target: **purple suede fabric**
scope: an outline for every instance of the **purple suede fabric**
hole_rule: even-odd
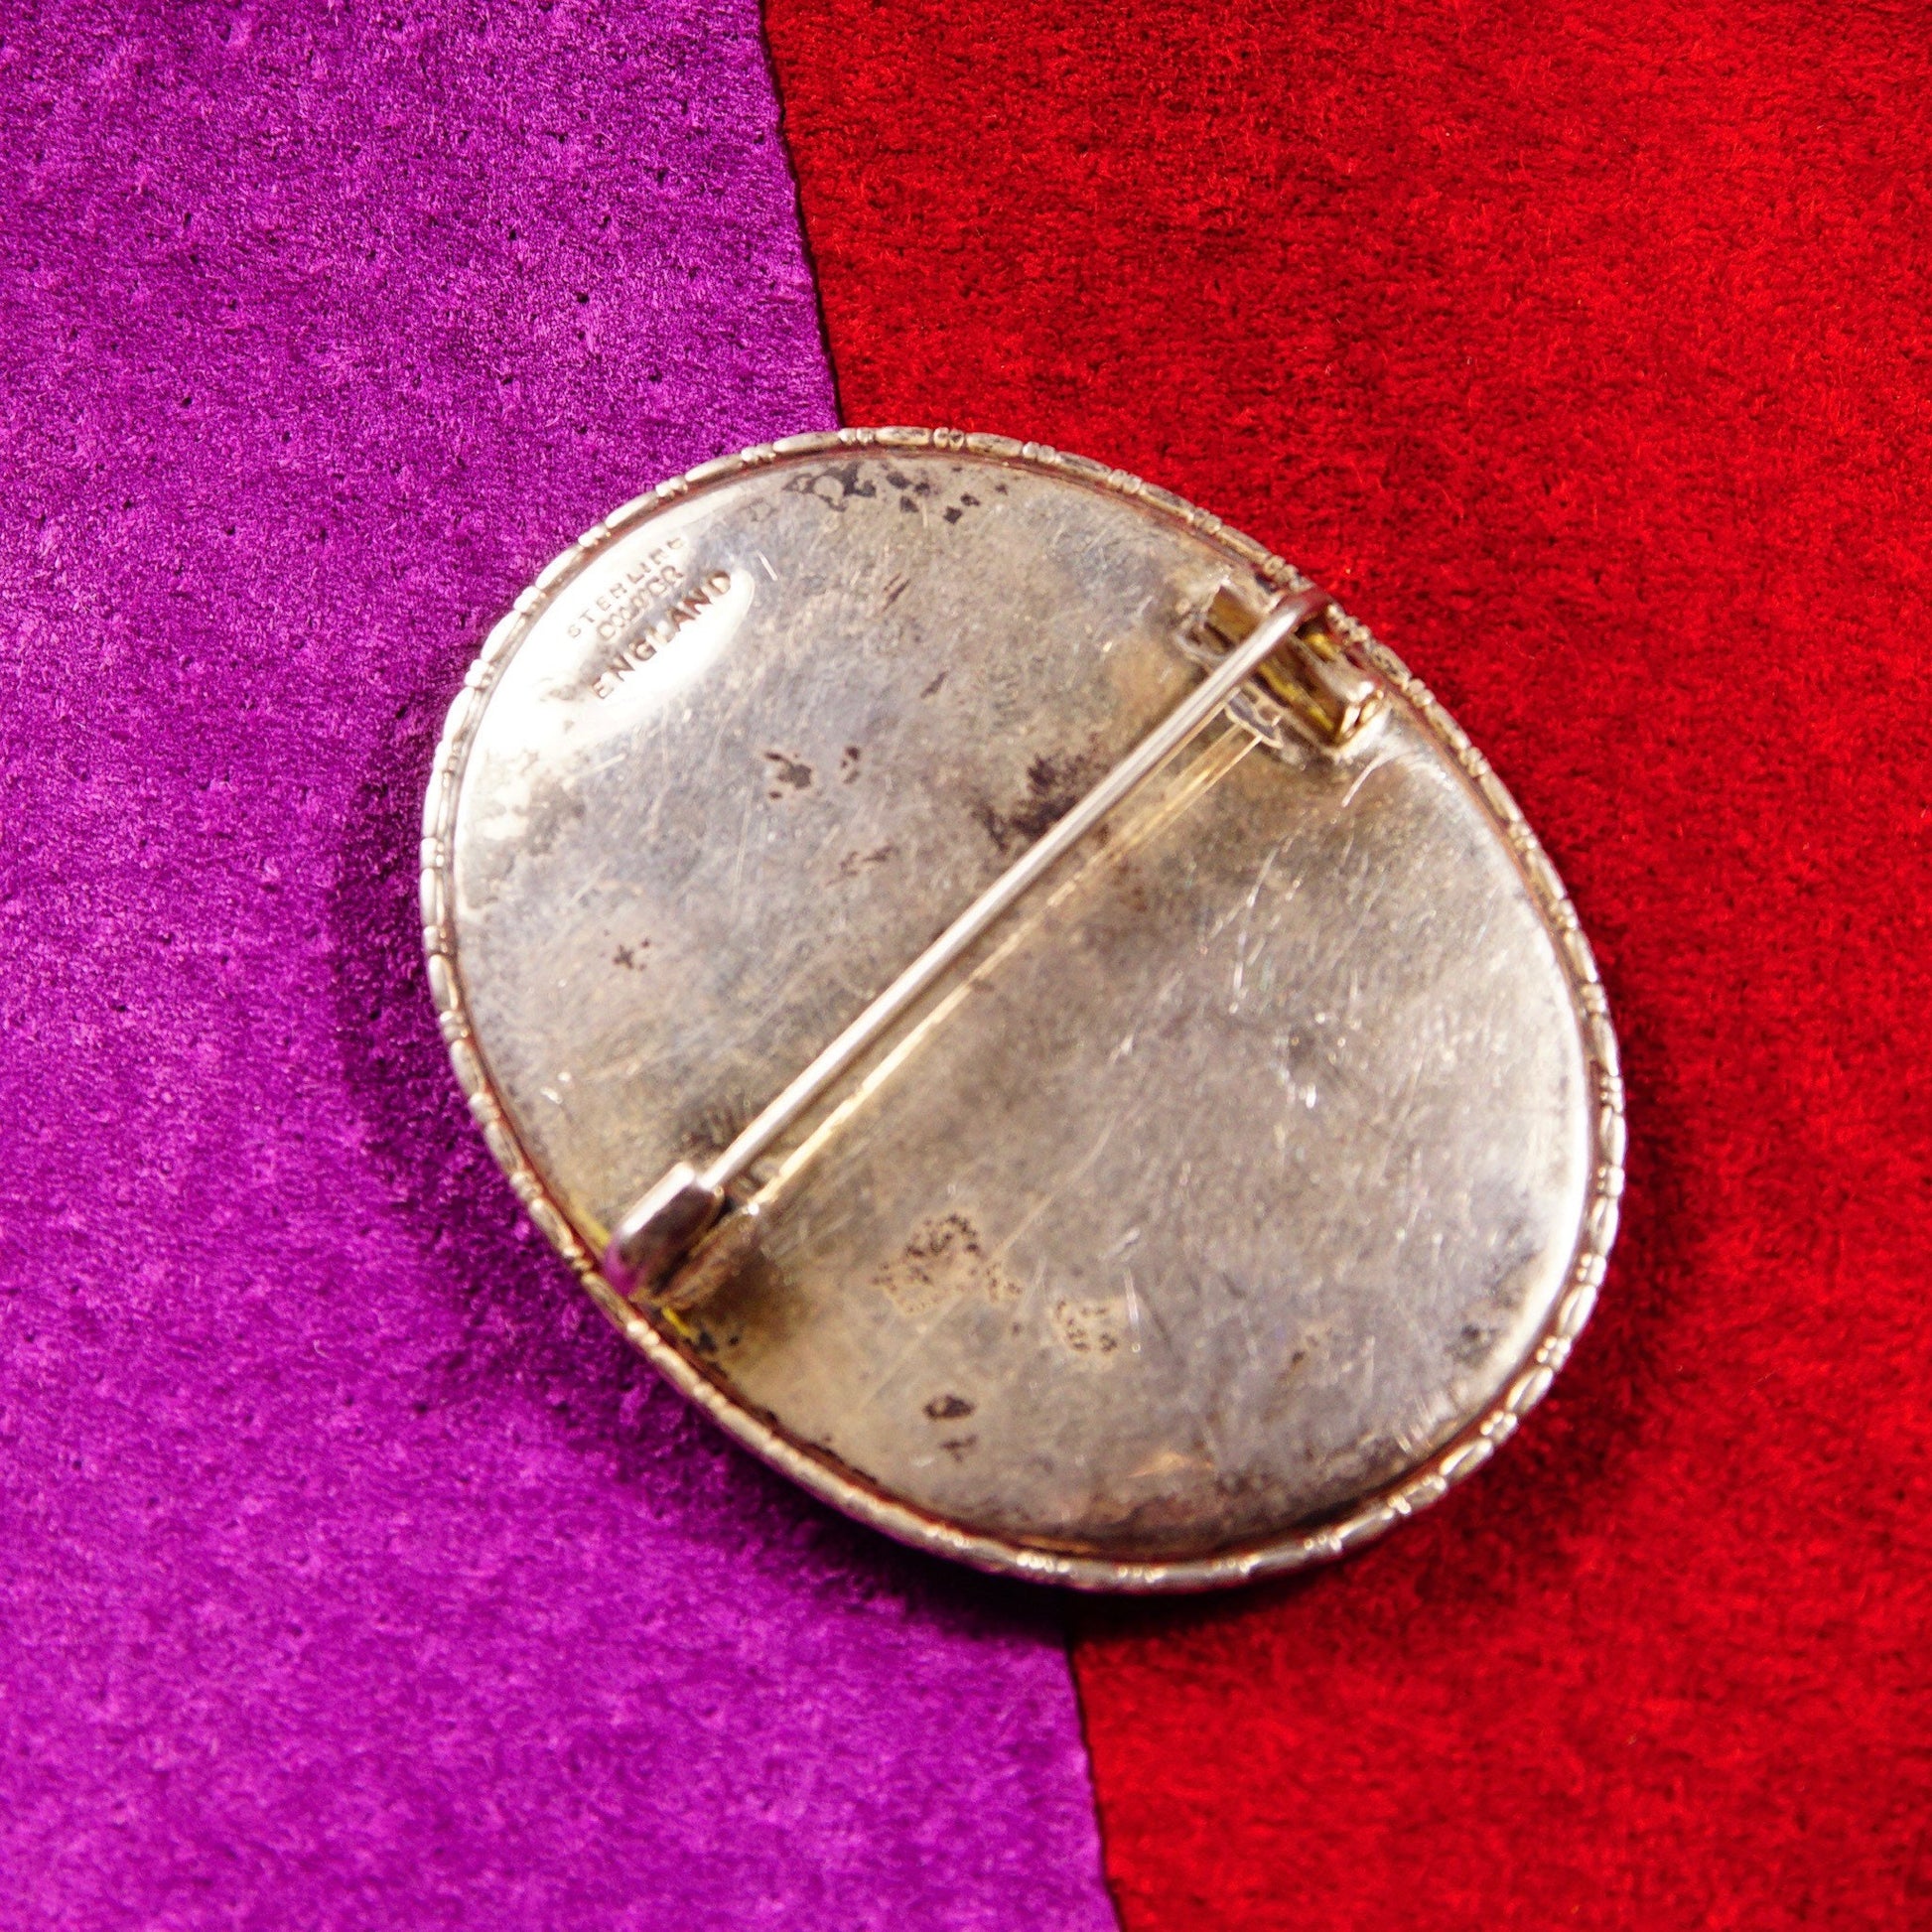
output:
[[[0,22],[0,1922],[10,1927],[1101,1928],[1110,1922],[1056,1606],[909,1556],[808,1503],[698,1421],[606,1327],[519,1216],[457,1100],[422,986],[414,897],[419,799],[441,714],[488,623],[572,535],[638,488],[723,449],[832,420],[833,402],[752,0],[635,0],[628,6],[25,5]]]

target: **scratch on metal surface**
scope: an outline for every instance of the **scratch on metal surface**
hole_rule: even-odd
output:
[[[967,1303],[965,1296],[956,1296],[941,1307],[923,1326],[919,1326],[888,1363],[880,1376],[859,1396],[856,1407],[860,1413],[872,1409],[886,1391],[897,1378],[911,1356],[923,1347],[937,1331],[944,1327]]]
[[[1254,910],[1269,874],[1283,847],[1284,840],[1271,847],[1262,860],[1251,888],[1241,908],[1241,923],[1237,935],[1231,992],[1230,1014],[1238,1013],[1243,999],[1250,935]]]
[[[1059,1179],[993,1250],[990,1259],[996,1263],[1002,1262],[1012,1247],[1066,1190],[1085,1174],[1103,1152],[1122,1116],[1116,1114],[1110,1118],[1091,1148],[1079,1163]]]
[[[1338,809],[1346,810],[1369,779],[1378,770],[1398,757],[1397,751],[1392,748],[1381,753],[1361,771],[1342,798]]]
[[[1242,1298],[1238,1295],[1230,1297],[1230,1305],[1241,1331],[1251,1365],[1258,1373],[1262,1370],[1261,1356]]]
[[[759,793],[753,789],[749,794],[741,825],[729,886],[730,910],[734,916],[737,910],[746,850],[751,823],[759,802]]]

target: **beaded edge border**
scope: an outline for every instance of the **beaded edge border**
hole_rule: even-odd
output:
[[[1031,442],[943,429],[883,428],[814,433],[785,438],[701,465],[613,510],[550,563],[487,635],[447,715],[425,800],[421,864],[422,912],[429,984],[457,1080],[491,1153],[527,1211],[608,1317],[675,1387],[754,1453],[842,1511],[900,1541],[993,1572],[1091,1590],[1180,1592],[1234,1585],[1339,1558],[1426,1507],[1488,1460],[1547,1392],[1593,1311],[1617,1227],[1626,1142],[1624,1093],[1614,1033],[1593,957],[1560,878],[1507,789],[1450,715],[1398,657],[1337,607],[1338,630],[1406,701],[1449,750],[1496,821],[1545,916],[1569,981],[1594,1089],[1592,1181],[1566,1287],[1536,1345],[1492,1409],[1408,1474],[1331,1523],[1199,1559],[1138,1562],[1069,1555],[964,1532],[883,1494],[789,1441],[775,1426],[743,1406],[606,1282],[591,1250],[553,1201],[519,1146],[489,1080],[473,1035],[458,970],[449,877],[452,832],[467,754],[496,677],[555,594],[593,555],[644,513],[714,484],[792,459],[867,448],[959,451],[1040,469],[1147,503],[1233,551],[1267,581],[1298,591],[1309,581],[1286,561],[1205,511],[1126,472]]]

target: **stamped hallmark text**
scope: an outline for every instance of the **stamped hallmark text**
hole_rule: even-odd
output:
[[[621,644],[593,680],[592,689],[601,700],[613,697],[625,677],[637,670],[732,588],[731,572],[721,569],[708,573],[663,614]],[[573,629],[573,635],[581,634],[580,626],[593,626],[599,639],[617,635],[658,594],[682,581],[684,573],[673,560],[654,568],[661,551],[642,561],[633,577],[606,592]],[[682,538],[673,538],[665,550],[681,545]],[[609,616],[601,613],[607,600],[612,607]]]

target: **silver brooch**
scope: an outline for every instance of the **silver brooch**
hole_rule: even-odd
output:
[[[886,429],[801,437],[707,465],[615,512],[548,568],[491,634],[450,714],[427,800],[423,885],[430,978],[457,1072],[481,1128],[531,1215],[626,1336],[718,1424],[812,1492],[897,1538],[982,1567],[1094,1589],[1197,1589],[1293,1569],[1360,1545],[1482,1464],[1544,1394],[1591,1310],[1615,1228],[1624,1133],[1614,1038],[1588,949],[1554,869],[1485,759],[1397,658],[1291,566],[1182,500],[1103,466],[999,438]]]

